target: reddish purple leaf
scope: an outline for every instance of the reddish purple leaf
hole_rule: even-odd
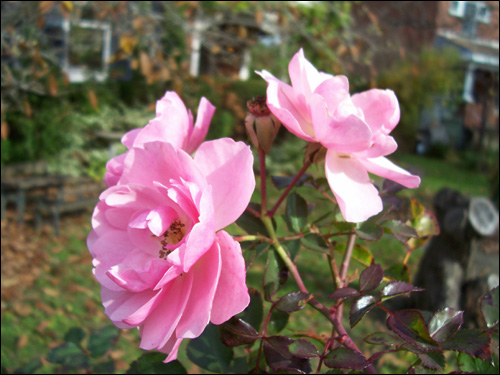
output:
[[[377,345],[394,346],[397,341],[400,341],[400,339],[389,334],[381,332],[376,332],[365,337],[363,340],[364,341],[368,343],[373,345]]]
[[[423,354],[418,354],[418,356],[423,365],[427,368],[433,369],[435,370],[440,369],[444,369],[445,365],[445,358],[442,352],[433,350],[434,351],[428,351],[427,353]]]
[[[404,264],[397,264],[392,266],[385,270],[384,275],[385,276],[390,278],[396,281],[403,281],[408,283],[410,282],[410,278],[408,266]]]
[[[408,343],[425,352],[431,350],[439,349],[439,344],[431,338],[425,324],[422,314],[416,310],[402,310],[404,311],[393,312],[388,318],[386,323],[387,327]]]
[[[451,308],[446,308],[435,313],[430,320],[428,325],[430,334],[433,339],[439,342],[444,341],[451,337],[459,330],[463,323],[463,311],[455,310]]]
[[[312,358],[317,357],[319,353],[316,347],[309,341],[305,339],[298,339],[289,346],[289,349],[292,354],[300,358]]]
[[[300,309],[304,308],[308,301],[312,298],[312,294],[301,292],[293,292],[285,295],[277,302],[276,307],[280,311],[289,313],[300,310]]]
[[[414,286],[403,281],[395,281],[387,284],[383,289],[381,293],[382,298],[383,297],[387,297],[394,296],[406,293],[419,291],[423,291],[424,289]]]
[[[499,320],[499,286],[493,289],[481,299],[480,305],[482,314],[489,329],[498,324]]]
[[[384,227],[385,231],[391,233],[395,238],[401,242],[407,242],[409,238],[414,238],[418,237],[417,233],[415,229],[397,220],[393,220],[382,223]]]
[[[360,288],[360,292],[368,292],[376,288],[381,282],[383,278],[384,273],[380,265],[376,264],[373,264],[367,268],[361,273],[359,281]]]
[[[244,321],[238,318],[234,317],[230,319],[230,320],[219,326],[219,329],[222,342],[226,345],[232,347],[243,345],[251,344],[256,341],[259,336],[257,331],[251,325]]]
[[[331,368],[342,368],[347,369],[362,370],[369,366],[370,362],[360,353],[348,348],[341,347],[333,350],[325,357],[324,364]]]
[[[479,329],[467,329],[458,331],[454,336],[441,343],[441,347],[446,350],[452,350],[462,352],[474,357],[489,361],[491,360],[491,351],[490,347],[491,337],[487,332]]]
[[[355,301],[351,307],[349,315],[349,319],[351,327],[354,327],[363,317],[365,315],[374,308],[379,300],[372,296],[363,296]]]
[[[267,364],[274,370],[299,371],[303,373],[310,373],[312,370],[307,359],[300,358],[290,353],[289,346],[295,341],[290,338],[283,336],[271,336],[264,339],[263,349]]]
[[[345,288],[340,288],[338,289],[328,296],[328,298],[335,299],[348,298],[352,297],[359,296],[359,292],[355,289],[350,287],[343,287]]]

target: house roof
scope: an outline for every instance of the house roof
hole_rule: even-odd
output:
[[[498,71],[499,65],[499,44],[498,40],[489,40],[476,38],[472,39],[463,37],[454,33],[443,31],[439,31],[436,36],[435,45],[438,47],[452,46],[458,50],[464,61],[474,63],[488,70],[494,70]]]

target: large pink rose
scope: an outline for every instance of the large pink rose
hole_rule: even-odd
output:
[[[193,116],[190,110],[188,111],[177,93],[168,90],[163,97],[156,103],[156,117],[149,122],[145,127],[134,129],[126,133],[122,138],[122,143],[129,149],[133,147],[143,147],[144,143],[155,141],[162,141],[170,143],[177,149],[183,149],[191,155],[201,143],[205,139],[215,108],[206,98],[202,97],[199,104],[196,121],[193,126]],[[107,163],[106,168],[105,181],[108,187],[115,185],[123,171],[123,162],[125,158],[125,154],[121,154],[113,158]]]
[[[156,141],[146,142],[139,147],[132,147],[124,156],[122,173],[115,186],[110,187],[102,193],[92,216],[92,230],[86,242],[93,258],[94,274],[101,285],[101,295],[106,314],[117,327],[124,328],[138,327],[141,335],[140,348],[147,350],[155,349],[168,354],[167,362],[175,359],[182,339],[198,337],[209,322],[219,325],[244,309],[249,304],[249,296],[245,281],[245,267],[239,243],[221,229],[233,222],[242,214],[250,200],[255,184],[252,153],[247,145],[226,138],[203,143],[193,157],[169,143]]]
[[[374,89],[350,96],[348,80],[345,76],[333,76],[319,71],[305,58],[302,48],[292,59],[289,65],[289,71],[291,86],[281,81],[265,70],[258,73],[268,82],[267,95],[267,104],[273,114],[295,135],[310,142],[319,142],[327,148],[325,168],[326,176],[344,217],[348,222],[360,222],[380,212],[383,207],[378,191],[371,181],[368,172],[390,179],[410,188],[419,187],[420,178],[411,174],[389,161],[384,156],[393,153],[397,147],[395,140],[389,134],[399,122],[400,112],[398,101],[393,91]]]

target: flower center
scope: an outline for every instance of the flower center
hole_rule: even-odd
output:
[[[159,259],[164,259],[175,249],[168,248],[168,245],[174,245],[178,243],[183,239],[185,234],[184,230],[185,224],[178,220],[174,220],[169,227],[163,234],[160,238],[160,242],[162,247],[159,251]]]

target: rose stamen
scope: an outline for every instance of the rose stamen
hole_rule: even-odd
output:
[[[180,242],[183,238],[185,234],[184,227],[186,225],[179,220],[174,220],[170,226],[160,238],[161,238],[160,242],[163,248],[159,250],[159,259],[166,259],[169,254],[174,250],[166,247],[169,245],[174,245]]]

